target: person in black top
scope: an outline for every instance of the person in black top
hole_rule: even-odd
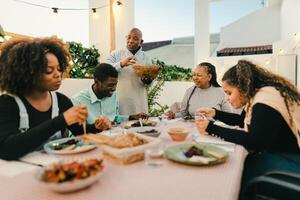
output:
[[[300,93],[294,85],[284,78],[242,59],[238,64],[229,69],[224,75],[222,79],[223,87],[229,101],[234,108],[241,108],[245,106],[244,111],[239,115],[220,111],[210,108],[202,108],[197,110],[198,113],[202,113],[204,117],[196,121],[197,128],[201,134],[206,134],[215,135],[227,141],[242,145],[250,152],[245,161],[240,198],[247,199],[243,192],[245,185],[254,177],[261,175],[270,170],[276,169],[300,172],[300,132],[299,128],[300,120]],[[227,128],[216,125],[211,121],[207,120],[206,116],[224,122],[229,125],[236,125],[244,129]]]
[[[48,38],[12,39],[5,42],[0,46],[0,91],[2,94],[0,97],[0,158],[9,160],[16,159],[24,155],[37,149],[51,137],[57,133],[62,135],[67,128],[75,135],[82,134],[83,130],[82,126],[88,115],[87,109],[85,105],[74,106],[69,98],[62,94],[51,92],[56,90],[60,87],[62,79],[62,75],[66,70],[69,64],[71,58],[67,48],[63,41],[53,36]],[[99,120],[94,124],[87,125],[87,132],[98,132],[105,127]],[[24,111],[21,115],[22,107],[25,112],[25,120],[24,117]],[[21,129],[25,125],[25,129]]]

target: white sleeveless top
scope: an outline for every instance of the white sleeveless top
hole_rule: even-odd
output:
[[[16,96],[17,95],[7,94],[14,98],[19,108],[19,118],[20,116],[19,125],[19,129],[21,133],[23,133],[29,129],[29,116],[26,108],[20,97]],[[56,92],[50,92],[52,99],[52,112],[51,117],[52,119],[57,116],[58,116],[59,112],[58,103]],[[49,138],[49,140],[52,140],[57,139],[62,137],[61,131],[59,131]]]

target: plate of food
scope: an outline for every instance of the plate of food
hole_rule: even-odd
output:
[[[63,193],[64,192],[71,192],[79,190],[87,187],[91,185],[97,181],[101,176],[103,172],[104,167],[102,159],[88,159],[81,162],[77,161],[70,162],[66,163],[61,163],[63,162],[53,164],[38,171],[37,179],[44,185],[50,189],[54,191]]]
[[[47,153],[52,154],[61,154],[59,155],[74,154],[89,151],[96,148],[97,147],[95,144],[82,141],[80,138],[75,137],[72,137],[68,138],[64,138],[56,140],[49,142],[44,145],[44,149]]]
[[[109,159],[121,164],[129,164],[144,159],[144,153],[146,149],[152,148],[160,144],[161,140],[158,138],[151,137],[133,132],[128,131],[126,134],[122,134],[113,136],[108,136],[100,134],[87,134],[81,137],[86,140],[101,144],[100,146],[104,156]]]
[[[195,143],[184,143],[186,144],[181,144],[168,147],[165,151],[165,156],[170,160],[181,163],[189,165],[213,165],[222,163],[226,161],[229,156],[228,152],[216,146],[212,145],[201,144]]]
[[[145,127],[134,127],[127,130],[129,130],[135,132],[139,134],[146,135],[152,137],[158,137],[161,133],[158,128],[154,127],[147,126]]]
[[[141,124],[139,120],[133,120],[125,122],[122,126],[127,129],[137,127],[141,127]],[[157,125],[157,122],[147,119],[143,119],[142,121],[141,119],[142,125],[143,127],[147,126],[154,127]]]

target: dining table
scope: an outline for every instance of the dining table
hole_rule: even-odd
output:
[[[162,165],[158,166],[151,166],[142,161],[137,162],[125,165],[114,162],[104,157],[104,167],[103,174],[96,183],[84,189],[68,193],[59,193],[51,190],[37,178],[39,172],[43,169],[41,164],[34,164],[25,159],[17,161],[8,161],[0,160],[0,187],[1,199],[16,200],[118,200],[184,200],[182,199],[195,200],[203,199],[208,200],[234,200],[238,198],[244,162],[247,152],[242,146],[225,142],[217,138],[209,136],[203,136],[198,133],[194,123],[181,120],[176,120],[166,121],[158,121],[158,126],[161,133],[159,137],[165,148],[175,145],[192,142],[201,142],[215,145],[228,151],[229,156],[225,162],[216,165],[198,166],[188,165],[164,159]],[[173,142],[167,132],[170,127],[184,127],[188,129],[190,133],[185,142]],[[100,146],[99,148],[77,155],[79,158],[103,158]],[[34,152],[34,155],[43,160],[60,159],[62,156],[51,155],[44,152]],[[13,166],[16,168],[15,173],[11,172]]]

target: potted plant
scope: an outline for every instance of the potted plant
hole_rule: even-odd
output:
[[[0,42],[1,44],[3,42],[5,38],[4,39],[5,33],[1,25],[0,26],[0,39],[1,37]]]
[[[69,78],[92,78],[94,70],[97,64],[99,63],[98,60],[100,56],[97,49],[93,46],[89,48],[83,47],[82,43],[74,42],[68,42],[69,46],[69,51],[72,56],[72,67],[70,71],[69,72]]]

